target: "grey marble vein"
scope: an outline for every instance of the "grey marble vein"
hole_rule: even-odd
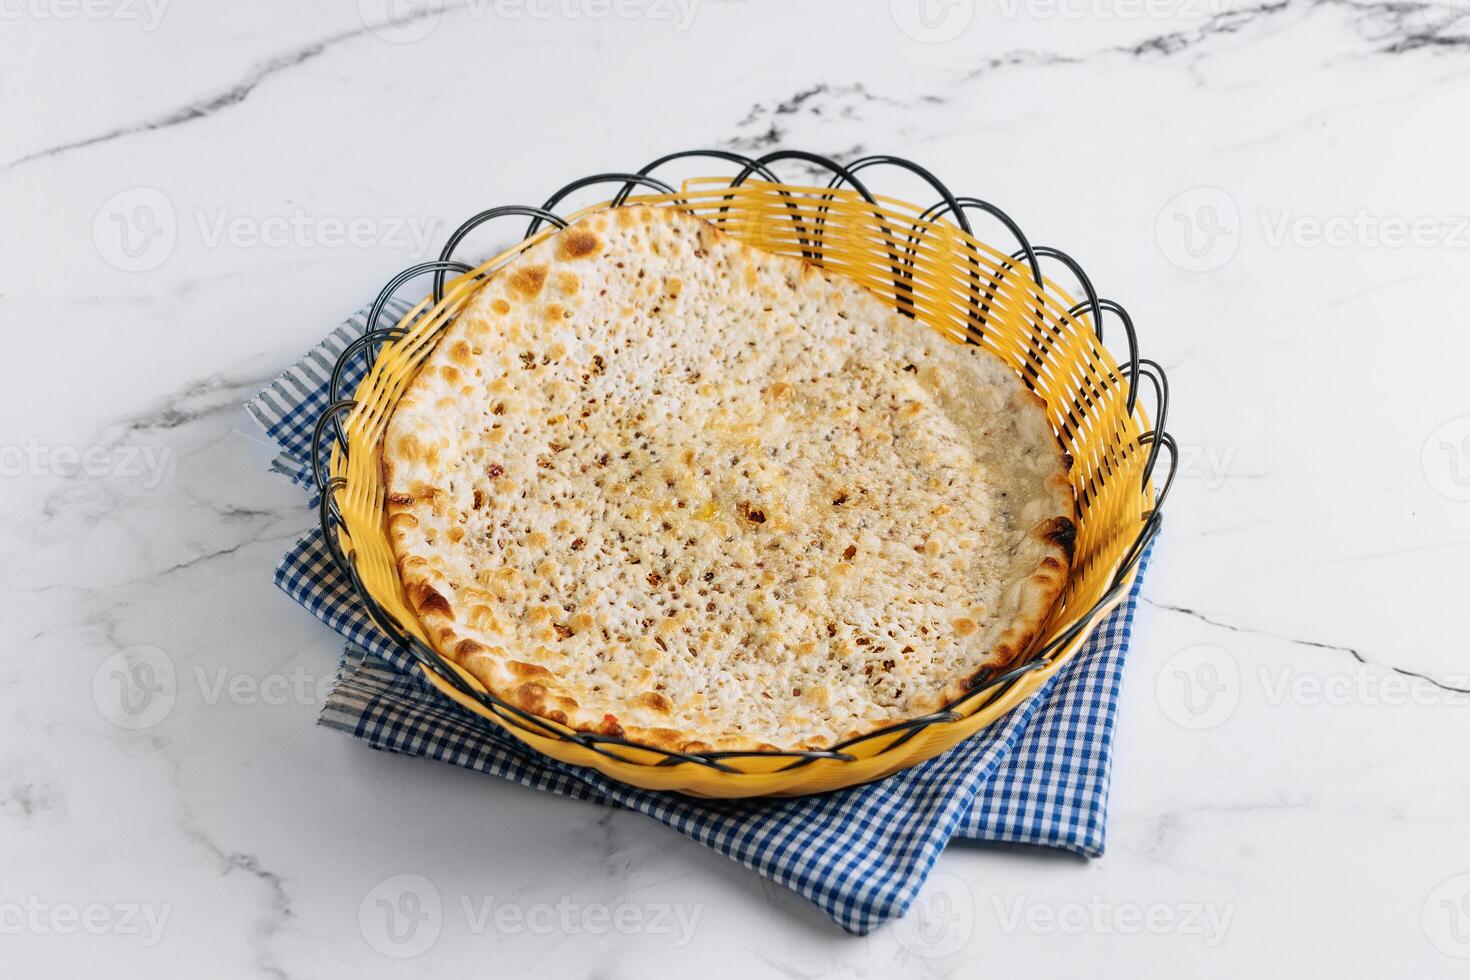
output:
[[[1102,57],[1122,55],[1133,59],[1171,58],[1200,47],[1217,37],[1233,35],[1292,11],[1328,6],[1349,10],[1378,30],[1359,27],[1364,39],[1379,42],[1377,53],[1395,55],[1422,49],[1470,50],[1470,33],[1450,33],[1461,24],[1470,21],[1470,11],[1446,11],[1434,3],[1389,1],[1362,4],[1353,0],[1274,0],[1215,14],[1195,30],[1165,32],[1132,43],[1101,48],[1087,54],[1071,55],[1034,49],[1018,49],[987,57],[959,77],[959,88],[1009,69],[1082,65]],[[754,155],[780,147],[790,140],[792,122],[802,118],[859,118],[869,109],[899,110],[943,105],[953,100],[953,85],[943,95],[931,92],[906,100],[873,91],[862,82],[838,83],[822,82],[801,88],[782,100],[756,102],[734,126],[739,133],[720,144],[723,148]],[[861,146],[825,154],[842,163],[862,153]]]
[[[54,157],[68,152],[105,143],[136,134],[161,130],[206,118],[222,110],[241,103],[265,81],[318,57],[334,46],[365,36],[378,29],[378,25],[365,24],[354,29],[337,32],[261,61],[249,69],[244,76],[224,89],[195,99],[179,107],[93,135],[24,154],[0,166],[0,174],[23,164]],[[398,26],[442,13],[436,6],[426,6],[394,23]]]
[[[1159,602],[1145,596],[1142,600],[1145,604],[1161,610],[1191,617],[1208,625],[1234,632],[1263,636],[1291,645],[1316,649],[1348,653],[1360,664],[1371,666],[1379,666],[1404,676],[1424,681],[1445,691],[1458,694],[1470,694],[1470,687],[1458,686],[1429,674],[1387,664],[1371,659],[1356,647],[1293,637],[1254,627],[1234,624],[1212,617],[1188,607]]]

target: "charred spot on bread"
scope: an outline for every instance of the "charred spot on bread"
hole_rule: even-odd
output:
[[[436,613],[449,617],[453,617],[453,611],[449,600],[431,585],[425,582],[419,582],[410,589],[410,595],[414,602],[416,611],[421,615]]]
[[[601,244],[599,237],[593,232],[584,228],[571,228],[558,235],[557,258],[565,260],[584,259],[594,255],[599,251]]]
[[[1070,563],[1074,556],[1076,536],[1076,525],[1070,517],[1058,516],[1050,519],[1044,525],[1041,533],[1044,538],[1061,548]]]
[[[511,272],[508,278],[508,285],[511,290],[526,299],[532,299],[539,295],[545,285],[548,273],[547,265],[541,264],[535,265],[523,265],[516,268]]]

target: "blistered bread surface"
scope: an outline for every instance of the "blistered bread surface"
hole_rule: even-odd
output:
[[[1064,585],[1071,556],[1073,501],[1062,454],[1040,402],[998,358],[897,314],[857,284],[807,263],[747,247],[702,220],[673,208],[635,207],[593,215],[532,248],[492,277],[447,330],[395,410],[383,446],[388,526],[408,601],[439,648],[508,702],[573,727],[681,750],[821,747],[941,707],[1029,647]]]

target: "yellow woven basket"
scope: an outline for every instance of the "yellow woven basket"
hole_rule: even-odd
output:
[[[1077,652],[1097,624],[1125,594],[1144,543],[1158,526],[1151,471],[1159,442],[1132,393],[1141,373],[1126,314],[1085,287],[1090,298],[1080,304],[1040,273],[1038,256],[1067,259],[1053,250],[1024,248],[1015,257],[979,241],[955,222],[965,220],[959,207],[924,209],[860,190],[702,177],[686,181],[676,193],[628,193],[577,212],[565,220],[623,204],[684,208],[761,250],[805,259],[857,281],[891,306],[955,341],[977,342],[1003,359],[1042,396],[1059,439],[1074,461],[1070,471],[1079,513],[1072,578],[1030,658],[1018,670],[941,714],[839,747],[840,751],[805,755],[748,753],[691,758],[615,740],[590,737],[499,703],[470,674],[433,652],[426,633],[405,601],[386,530],[380,464],[381,439],[393,410],[446,326],[495,269],[558,229],[551,224],[476,268],[456,274],[403,316],[355,392],[332,455],[323,515],[332,507],[339,557],[381,626],[410,645],[426,675],[446,696],[553,759],[592,768],[631,785],[713,798],[813,794],[870,781],[931,758],[987,726],[1032,695]],[[1129,329],[1131,365],[1121,369],[1099,340],[1104,310],[1117,314]]]

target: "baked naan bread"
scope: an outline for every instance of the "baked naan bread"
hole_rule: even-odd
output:
[[[387,520],[407,599],[436,645],[501,698],[566,725],[684,751],[816,748],[939,708],[1027,651],[1067,581],[1075,528],[1066,459],[1037,397],[995,356],[899,315],[858,284],[808,263],[759,251],[674,207],[627,207],[590,216],[532,248],[490,278],[447,330],[395,410],[383,449]]]

